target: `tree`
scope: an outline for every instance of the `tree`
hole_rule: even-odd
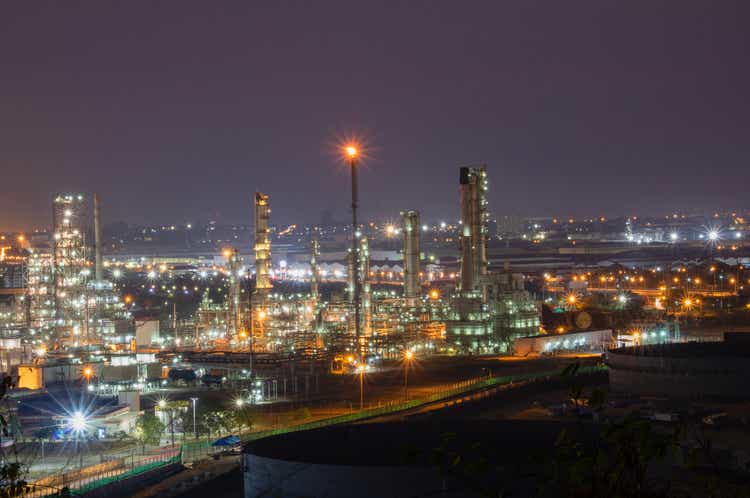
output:
[[[145,446],[148,444],[153,445],[157,445],[161,442],[161,437],[166,427],[153,413],[145,413],[137,419],[134,436],[141,445],[145,454]]]
[[[27,483],[25,479],[26,471],[18,460],[15,444],[15,438],[12,437],[13,428],[6,415],[9,411],[3,410],[4,414],[0,414],[0,440],[11,439],[13,443],[6,449],[4,444],[0,446],[0,498],[15,496],[22,494],[27,488]],[[8,389],[12,386],[12,379],[8,376],[0,378],[0,402],[4,400]],[[6,451],[12,455],[13,459],[10,458]]]
[[[237,429],[241,436],[244,429],[250,430],[252,427],[255,420],[255,412],[250,406],[243,406],[234,410],[231,414],[232,423]]]

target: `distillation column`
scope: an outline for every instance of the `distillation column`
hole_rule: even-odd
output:
[[[311,296],[316,304],[319,297],[319,272],[318,268],[319,248],[320,247],[317,230],[316,229],[311,243],[310,278],[310,282]]]
[[[94,205],[94,221],[95,253],[95,282],[103,282],[102,241],[102,232],[101,215],[100,208],[101,210],[99,195],[95,193],[93,197]]]
[[[267,299],[273,284],[270,279],[271,249],[269,234],[269,223],[270,215],[269,196],[256,191],[254,206],[255,238],[254,250],[255,254],[256,278],[255,290],[251,299],[251,313],[250,350],[252,354],[256,347],[255,338],[263,340],[266,334],[267,313],[266,309]],[[253,368],[251,364],[251,372]]]
[[[88,325],[86,287],[86,277],[88,272],[85,247],[83,222],[85,207],[83,194],[58,194],[53,201],[53,217],[54,245],[53,250],[54,272],[55,325],[58,333],[58,339],[62,339],[67,335],[71,343],[77,343],[82,336],[88,336]]]
[[[242,322],[240,302],[241,298],[240,275],[240,256],[237,248],[225,249],[223,254],[227,259],[227,269],[229,280],[229,288],[227,312],[227,324],[226,337],[228,341],[234,338],[239,341],[242,339],[241,334]]]
[[[356,256],[354,252],[349,248],[347,255],[346,262],[347,260],[347,299],[349,303],[354,303],[355,289],[355,262]]]
[[[362,332],[364,336],[369,336],[371,331],[372,319],[372,305],[371,290],[370,267],[370,261],[369,242],[367,237],[362,236],[360,240],[358,257],[360,265],[358,270],[359,274],[361,297],[360,297],[362,317]]]
[[[270,215],[269,196],[256,191],[254,204],[255,238],[254,250],[255,254],[256,278],[255,295],[263,302],[272,288],[272,284],[270,279],[271,249],[269,234],[269,221]]]
[[[419,277],[420,267],[420,219],[419,212],[414,211],[401,212],[403,225],[403,250],[404,272],[404,297],[408,299],[413,299],[418,297],[421,290]]]
[[[485,165],[480,167],[460,167],[460,183],[461,217],[462,223],[460,239],[462,256],[461,264],[460,287],[462,294],[472,294],[481,289],[483,277],[487,274],[487,254],[486,250],[487,222],[488,217],[486,196],[488,185]]]

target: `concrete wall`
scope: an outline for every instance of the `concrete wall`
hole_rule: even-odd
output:
[[[689,357],[643,356],[632,354],[621,354],[610,352],[607,358],[611,388],[615,391],[643,395],[663,395],[673,397],[689,398],[698,397],[750,398],[750,392],[747,388],[747,383],[750,378],[750,363],[746,358],[734,357]]]

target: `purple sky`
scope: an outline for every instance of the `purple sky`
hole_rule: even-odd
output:
[[[334,152],[337,137],[355,133],[367,138],[370,158],[361,171],[363,215],[396,216],[401,209],[419,209],[428,221],[458,215],[458,166],[487,162],[491,179],[490,206],[497,213],[557,216],[662,212],[675,208],[747,208],[746,173],[750,156],[750,29],[750,3],[741,1],[590,1],[394,2],[115,1],[7,2],[0,12],[0,230],[49,225],[51,193],[68,190],[102,193],[107,221],[152,222],[198,221],[213,218],[228,222],[251,221],[251,195],[257,188],[271,195],[274,222],[317,222],[326,208],[342,219],[348,206],[348,175]]]

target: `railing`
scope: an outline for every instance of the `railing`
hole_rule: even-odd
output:
[[[60,495],[63,489],[67,489],[72,496],[82,495],[87,492],[105,485],[133,477],[155,469],[182,462],[182,453],[180,449],[160,454],[142,457],[137,462],[133,461],[129,467],[125,464],[97,472],[90,471],[98,466],[88,467],[66,475],[61,475],[51,483],[47,483],[48,479],[30,483],[25,491],[19,496],[23,498],[39,498]]]
[[[392,402],[367,409],[305,423],[242,435],[242,442],[248,442],[263,438],[292,432],[309,430],[387,415],[413,409],[443,400],[448,400],[459,395],[505,385],[510,386],[516,383],[525,383],[559,376],[560,370],[495,377],[484,377],[462,381],[424,397],[407,401]],[[212,445],[213,438],[196,441],[189,441],[182,443],[177,454],[169,453],[149,457],[150,461],[128,469],[114,469],[78,480],[68,486],[73,495],[81,495],[99,487],[136,476],[155,469],[181,462],[198,460],[209,456],[217,451]],[[57,490],[49,488],[32,489],[23,498],[38,498],[55,495]],[[592,373],[606,371],[607,367],[600,365],[580,368],[578,374]]]

